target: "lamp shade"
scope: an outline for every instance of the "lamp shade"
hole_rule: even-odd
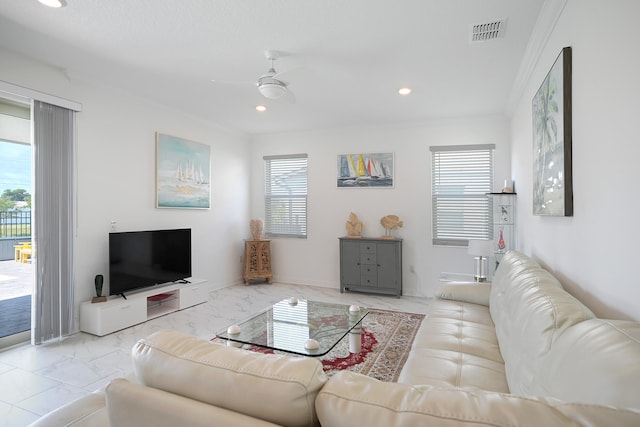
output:
[[[286,91],[286,87],[282,85],[273,83],[264,83],[259,86],[259,90],[265,98],[275,99],[279,98],[284,95]]]
[[[492,255],[493,249],[493,240],[482,240],[470,239],[468,242],[468,254],[473,256],[477,256],[488,257]]]
[[[65,5],[64,1],[60,0],[38,0],[40,3],[46,6],[54,8],[59,8],[64,6]]]

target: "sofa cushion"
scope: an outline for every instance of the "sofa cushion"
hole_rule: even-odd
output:
[[[142,426],[165,427],[187,426],[196,427],[276,427],[277,425],[195,400],[180,396],[161,390],[130,382],[124,379],[116,379],[111,382],[106,390],[108,412],[110,425],[120,427],[138,427]]]
[[[513,426],[640,426],[640,412],[593,405],[563,403],[552,399],[534,399],[480,390],[467,390],[456,388],[442,388],[430,386],[413,386],[402,384],[382,382],[353,372],[343,371],[334,375],[323,388],[316,399],[317,414],[323,426],[340,427],[366,426],[397,427],[432,426],[446,427]]]
[[[640,323],[631,321],[594,319],[582,322],[568,329],[553,345],[550,351],[542,358],[540,370],[533,384],[532,391],[541,395],[554,397],[568,401],[601,404],[640,409]]]
[[[320,362],[315,359],[262,354],[218,344],[173,331],[159,331],[137,342],[132,349],[134,371],[138,380],[145,385],[285,426],[308,426],[317,425],[314,402],[317,392],[328,381]]]
[[[479,283],[477,284],[449,284],[441,287],[436,293],[436,297],[443,299],[453,300],[489,306],[491,286],[492,285]]]
[[[417,333],[410,353],[399,377],[398,382],[413,384],[460,387],[472,387],[495,391],[508,392],[503,362],[495,333],[495,329],[489,313],[488,307],[464,302],[437,299],[432,301],[428,314]]]
[[[536,373],[540,371],[540,360],[550,349],[554,341],[558,339],[566,329],[583,321],[596,317],[589,309],[564,290],[558,280],[532,259],[515,251],[505,253],[493,279],[490,300],[490,313],[496,328],[496,333],[505,366],[506,377],[511,392],[522,395],[536,395],[536,390],[532,385]]]
[[[76,427],[109,427],[109,422],[105,404],[105,395],[103,391],[96,391],[73,401],[50,412],[29,425],[29,427],[61,426]]]

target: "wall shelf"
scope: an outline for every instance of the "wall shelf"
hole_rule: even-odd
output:
[[[516,208],[516,193],[488,193],[492,203],[493,209],[493,224],[492,222],[493,232],[494,250],[493,250],[497,268],[504,254],[509,250],[515,249],[515,230]]]

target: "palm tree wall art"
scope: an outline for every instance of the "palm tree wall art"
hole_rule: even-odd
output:
[[[564,47],[532,100],[533,125],[533,214],[545,216],[573,216],[572,165],[571,98],[571,47]]]

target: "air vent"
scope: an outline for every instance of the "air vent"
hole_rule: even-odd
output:
[[[506,19],[498,20],[486,23],[476,24],[472,25],[471,28],[470,40],[472,43],[492,40],[498,38],[503,38],[506,26]]]

